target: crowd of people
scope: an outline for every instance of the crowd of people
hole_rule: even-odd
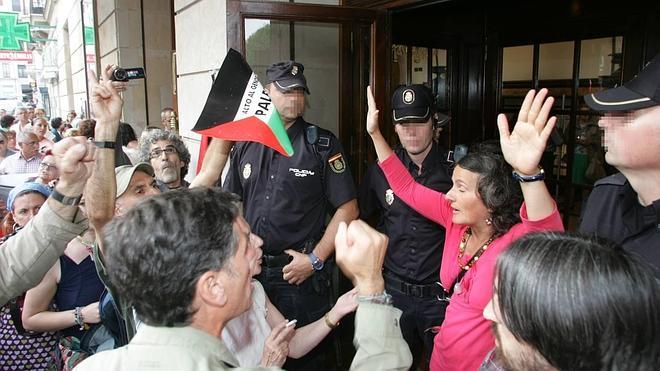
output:
[[[303,119],[309,89],[302,64],[292,61],[276,63],[267,68],[265,87],[284,124],[295,153],[288,158],[259,143],[211,140],[199,173],[189,182],[190,152],[177,132],[174,109],[164,108],[159,124],[147,127],[138,138],[132,125],[120,121],[126,83],[110,80],[114,65],[89,76],[92,118],[46,118],[21,106],[2,118],[0,153],[2,174],[23,174],[25,178],[8,193],[0,252],[0,368],[84,370],[280,368],[298,370],[348,368],[332,331],[355,315],[351,370],[594,370],[654,370],[660,368],[660,56],[656,57],[631,81],[619,87],[586,96],[587,105],[604,114],[599,124],[604,132],[605,160],[621,172],[598,181],[585,207],[579,234],[565,232],[557,206],[545,184],[541,158],[556,122],[547,89],[527,93],[514,124],[498,116],[499,141],[478,143],[454,163],[436,139],[447,119],[436,111],[432,92],[423,85],[398,86],[392,97],[392,121],[400,143],[393,149],[381,133],[381,121],[372,90],[368,87],[366,127],[378,159],[356,188],[341,142],[334,134]],[[350,280],[354,288],[338,292],[338,269]],[[375,229],[363,220],[377,218]]]

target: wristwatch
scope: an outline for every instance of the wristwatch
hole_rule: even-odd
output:
[[[324,261],[322,260],[318,257],[312,252],[311,251],[308,255],[308,256],[311,262],[312,266],[315,271],[319,271],[323,269],[324,265]]]

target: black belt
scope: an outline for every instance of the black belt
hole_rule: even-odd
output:
[[[423,298],[428,297],[435,297],[439,300],[444,301],[449,301],[449,296],[438,281],[431,284],[412,284],[399,279],[392,274],[384,272],[383,276],[387,286],[406,295]]]
[[[267,267],[283,267],[287,265],[292,261],[293,257],[285,253],[277,255],[270,255],[264,254],[262,257],[262,264]]]

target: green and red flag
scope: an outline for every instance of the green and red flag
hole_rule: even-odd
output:
[[[234,141],[252,141],[261,143],[277,151],[286,156],[291,156],[294,151],[283,123],[271,99],[246,61],[236,50],[230,49],[227,54],[213,84],[202,112],[193,130],[205,136]],[[201,144],[204,149],[207,143],[204,137]],[[200,161],[204,155],[200,153]]]

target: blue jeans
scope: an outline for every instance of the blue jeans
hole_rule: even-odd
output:
[[[316,272],[299,286],[289,284],[282,276],[282,267],[262,267],[262,271],[256,278],[263,286],[270,300],[286,319],[290,320],[297,319],[296,327],[299,328],[322,318],[330,308],[330,298],[331,292],[329,282],[332,265],[327,263],[321,272]],[[282,368],[288,370],[328,370],[329,352],[332,352],[332,333],[323,341],[305,356],[297,360],[289,358]]]
[[[392,296],[393,302],[393,306],[399,309],[403,312],[400,319],[400,325],[403,337],[409,346],[413,359],[411,370],[415,370],[421,361],[425,363],[424,369],[428,369],[430,358],[434,344],[434,338],[437,332],[434,328],[441,325],[444,319],[446,309],[448,302],[444,301],[440,301],[435,297],[417,297],[405,294],[386,284],[386,291]]]

